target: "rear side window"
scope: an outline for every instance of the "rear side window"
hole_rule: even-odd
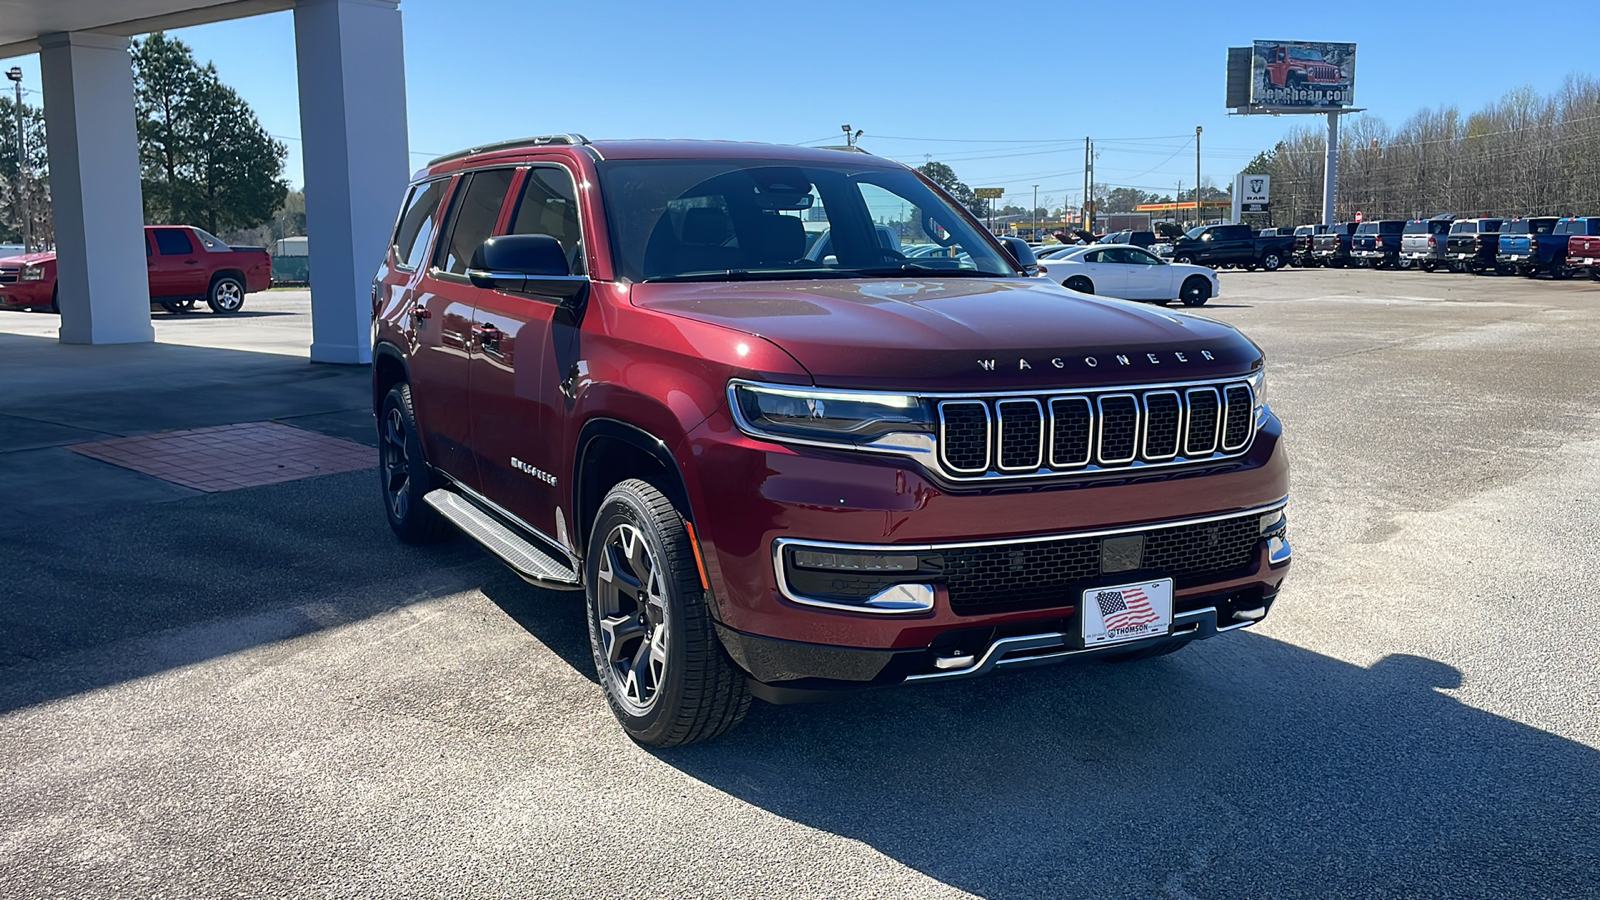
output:
[[[1556,224],[1556,220],[1533,220],[1532,225],[1532,233],[1538,235],[1544,235],[1552,233]]]
[[[440,204],[447,180],[442,179],[414,187],[407,200],[392,242],[397,264],[414,271],[421,263],[436,227]]]
[[[195,249],[190,236],[184,231],[180,229],[156,229],[155,234],[158,252],[162,255],[183,255],[195,253]]]
[[[582,238],[574,183],[570,174],[564,169],[556,167],[535,167],[528,170],[512,221],[509,233],[523,235],[547,235],[557,239],[567,254],[570,270],[575,274],[583,274]]]
[[[453,204],[448,242],[436,255],[437,266],[447,272],[464,275],[476,249],[492,235],[514,174],[514,169],[495,169],[472,173],[465,187]]]

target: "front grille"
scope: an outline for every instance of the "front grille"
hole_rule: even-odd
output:
[[[20,271],[19,267],[9,266],[7,267],[0,267],[0,283],[13,283],[19,280]]]
[[[1216,521],[1144,531],[1140,569],[1102,575],[1102,538],[1096,537],[940,550],[951,607],[958,613],[987,612],[997,607],[1036,608],[1076,605],[1081,591],[1112,576],[1120,581],[1138,581],[1143,575],[1152,578],[1173,577],[1180,588],[1248,567],[1260,540],[1260,514]]]
[[[1086,392],[1052,396],[955,399],[940,402],[939,460],[946,474],[957,480],[1058,475],[1199,462],[1239,455],[1247,450],[1254,436],[1254,397],[1247,382],[1230,382]]]

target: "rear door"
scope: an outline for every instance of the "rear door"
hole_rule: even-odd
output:
[[[472,364],[471,395],[473,437],[483,494],[561,547],[567,545],[566,521],[558,515],[558,486],[566,473],[561,454],[566,422],[563,383],[576,366],[577,324],[559,310],[557,297],[486,290],[478,291],[473,319],[478,345]],[[553,236],[567,253],[569,271],[576,274],[587,271],[574,174],[558,162],[537,162],[518,171],[498,234],[533,234]]]
[[[177,227],[158,227],[147,230],[153,245],[153,253],[147,257],[151,298],[202,297],[208,288],[206,267],[202,263],[201,252],[188,229]]]
[[[1094,294],[1115,297],[1124,297],[1128,286],[1126,268],[1120,264],[1112,262],[1109,255],[1113,252],[1111,248],[1089,250],[1080,257],[1084,264],[1082,273],[1092,281]],[[1073,271],[1069,276],[1079,274]]]

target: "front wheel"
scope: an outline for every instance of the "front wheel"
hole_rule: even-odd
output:
[[[1080,276],[1075,276],[1068,279],[1064,285],[1067,289],[1084,294],[1094,294],[1094,286],[1091,280],[1086,277]]]
[[[647,746],[670,747],[716,737],[743,720],[751,699],[743,674],[734,666],[716,636],[709,608],[709,593],[701,578],[684,516],[658,488],[641,480],[627,480],[611,489],[600,507],[586,552],[587,613],[593,658],[608,705],[631,738]]]
[[[197,305],[197,301],[193,299],[184,299],[182,300],[163,300],[159,301],[161,306],[168,312],[174,314],[186,314],[194,311]]]
[[[1205,278],[1198,276],[1191,276],[1184,283],[1180,292],[1180,300],[1187,307],[1198,307],[1204,305],[1211,296],[1211,291],[1209,283]]]
[[[1185,255],[1177,257],[1174,261],[1175,263],[1184,265],[1193,264],[1193,259],[1189,256]]]
[[[389,391],[379,412],[380,474],[388,520],[394,533],[405,542],[417,544],[436,543],[449,535],[449,523],[435,510],[423,501],[423,497],[436,486],[434,473],[425,459],[416,422],[409,385],[401,383]]]
[[[244,301],[245,285],[235,276],[221,276],[213,282],[207,296],[207,304],[214,313],[236,313],[242,308]]]
[[[1420,263],[1420,265],[1423,271],[1430,274],[1436,270],[1436,263],[1432,261],[1424,261]]]

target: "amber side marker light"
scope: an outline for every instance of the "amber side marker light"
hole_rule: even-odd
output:
[[[709,591],[709,584],[703,560],[701,548],[694,527],[691,522],[685,520],[685,526],[688,534],[703,590]]]

